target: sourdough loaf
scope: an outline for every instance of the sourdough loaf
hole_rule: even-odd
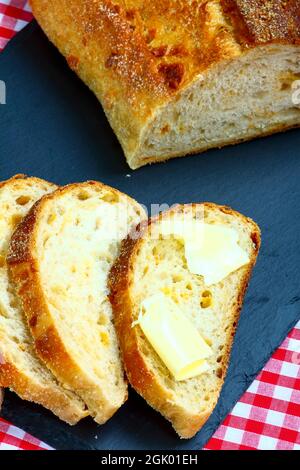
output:
[[[146,401],[170,421],[181,438],[191,438],[207,420],[215,406],[226,374],[232,342],[246,288],[256,259],[260,244],[260,230],[253,221],[227,207],[218,206],[213,204],[195,204],[180,206],[150,220],[148,225],[140,227],[140,237],[128,237],[122,244],[121,253],[110,274],[110,295],[125,368],[129,382]],[[182,381],[176,381],[146,338],[139,325],[134,323],[138,320],[142,302],[146,299],[161,292],[171,298],[194,325],[212,349],[212,355],[208,359],[209,370],[201,375]],[[171,220],[175,216],[184,222],[198,218],[200,213],[205,223],[229,227],[235,230],[239,237],[239,244],[249,255],[250,263],[233,272],[220,282],[208,287],[204,283],[203,276],[192,274],[187,267],[183,243],[175,237],[161,235],[161,222]]]
[[[36,178],[30,178],[20,175],[0,184],[0,231],[1,235],[0,244],[0,386],[9,388],[18,394],[21,398],[38,403],[49,409],[63,420],[73,425],[87,415],[86,408],[83,402],[72,392],[60,386],[55,378],[38,358],[34,349],[34,343],[29,331],[24,313],[15,290],[14,285],[9,278],[6,258],[11,236],[22,219],[28,212],[34,203],[44,195],[55,190],[57,186]]]
[[[300,124],[300,109],[293,100],[293,85],[300,77],[300,0],[163,0],[31,0],[34,15],[50,39],[66,58],[70,67],[75,71],[97,96],[123,148],[129,165],[134,169],[146,164],[226,145],[291,128]]]
[[[127,385],[124,379],[124,374],[108,296],[107,278],[111,266],[117,257],[121,241],[128,233],[144,216],[143,209],[133,200],[116,190],[96,182],[89,182],[66,186],[42,198],[34,207],[20,224],[11,241],[8,260],[12,278],[16,284],[35,342],[36,352],[57,378],[67,387],[75,391],[87,405],[91,415],[101,424],[108,420],[127,398]]]

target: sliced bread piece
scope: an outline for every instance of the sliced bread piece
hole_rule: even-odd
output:
[[[26,215],[33,204],[44,195],[56,189],[55,185],[36,178],[31,178],[20,175],[0,184],[0,231],[1,235],[0,242],[0,385],[9,388],[18,394],[21,398],[38,403],[49,409],[63,420],[73,425],[87,414],[84,403],[73,393],[61,387],[51,373],[37,357],[34,348],[34,343],[27,326],[27,322],[12,283],[9,278],[6,257],[12,233],[22,218]]]
[[[19,226],[11,241],[10,252],[8,260],[12,277],[18,287],[18,291],[34,337],[36,349],[40,357],[60,381],[67,387],[71,387],[86,403],[91,414],[100,425],[109,419],[127,398],[127,387],[119,351],[119,347],[112,319],[112,312],[108,296],[107,280],[109,271],[118,254],[121,241],[144,217],[143,209],[132,199],[116,190],[97,182],[68,185],[41,199]]]
[[[260,247],[260,230],[253,221],[227,207],[207,203],[178,206],[150,220],[148,224],[140,228],[140,238],[128,236],[122,245],[120,256],[110,272],[110,297],[114,312],[115,323],[120,343],[125,368],[129,382],[146,401],[170,421],[181,438],[191,438],[205,423],[215,406],[226,374],[232,342],[245,292]],[[142,302],[160,293],[173,300],[211,348],[212,354],[207,360],[209,368],[207,372],[186,380],[176,381],[143,333],[138,321],[140,317]],[[250,260],[248,264],[236,270],[221,281],[209,286],[205,285],[203,276],[194,274],[188,269],[183,242],[176,237],[162,234],[161,229],[163,221],[171,221],[175,216],[177,221],[189,222],[200,217],[207,224],[214,224],[234,229],[238,234],[238,244],[247,254]]]

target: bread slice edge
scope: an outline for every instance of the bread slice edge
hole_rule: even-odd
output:
[[[99,395],[97,399],[101,400],[103,405],[101,410],[93,408],[95,393],[99,394],[99,388],[95,389],[87,374],[83,374],[79,366],[68,352],[57,328],[51,317],[43,291],[38,274],[39,268],[33,255],[34,249],[36,223],[44,205],[48,200],[56,197],[56,195],[77,187],[83,183],[76,183],[60,188],[55,192],[42,198],[32,209],[19,226],[11,241],[8,263],[10,268],[10,275],[18,287],[18,292],[21,297],[35,343],[37,353],[51,371],[67,386],[71,386],[75,390],[80,388],[83,392],[81,396],[87,404],[90,412],[98,424],[104,424],[122,405],[127,399],[129,393],[125,392],[121,403],[113,404],[105,394]],[[95,181],[90,181],[82,184],[98,185],[123,195],[120,191]],[[64,373],[58,377],[58,370],[63,364]],[[140,207],[136,201],[125,195],[130,202]],[[44,326],[42,336],[40,333],[42,324]],[[53,367],[53,364],[59,364],[60,367]]]
[[[133,273],[132,269],[136,255],[150,226],[168,215],[170,211],[156,216],[139,227],[141,236],[133,238],[129,235],[123,242],[119,258],[111,269],[109,282],[110,292],[110,298],[113,308],[116,328],[119,338],[126,373],[129,381],[133,387],[148,403],[152,407],[161,413],[172,425],[181,438],[188,439],[193,437],[206,422],[216,405],[226,375],[232,344],[244,297],[257,257],[261,242],[260,231],[257,225],[250,219],[226,206],[220,206],[210,203],[200,204],[208,209],[218,210],[238,217],[252,227],[252,231],[254,248],[250,258],[250,261],[240,286],[237,305],[233,316],[234,322],[230,332],[230,337],[220,366],[224,369],[221,386],[215,395],[210,409],[206,412],[198,414],[190,414],[179,404],[174,402],[171,397],[149,369],[139,349],[138,340],[135,328],[132,328],[133,317],[132,312],[132,302],[130,296],[130,286],[132,282]],[[170,210],[175,212],[183,206],[178,206]],[[197,203],[184,206],[198,206]]]
[[[6,357],[2,357],[0,364],[0,384],[4,387],[8,388],[17,393],[22,399],[33,402],[43,406],[52,412],[61,419],[71,425],[73,425],[88,415],[85,407],[82,401],[76,395],[69,391],[58,386],[52,387],[38,383],[37,381],[33,382],[24,371],[19,368]],[[42,179],[21,174],[17,174],[9,179],[0,183],[0,187],[4,187],[18,180],[29,180],[33,182],[46,183],[50,186],[52,184]],[[58,187],[53,184],[53,190]]]

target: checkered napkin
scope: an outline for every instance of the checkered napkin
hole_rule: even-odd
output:
[[[4,0],[0,2],[0,51],[4,48],[8,41],[19,31],[32,19],[32,15],[30,11],[29,2],[21,0]]]
[[[207,449],[216,450],[248,450],[252,449],[271,450],[300,450],[300,321],[272,357],[258,376],[207,444]]]
[[[51,448],[39,440],[35,438],[4,420],[0,417],[0,450],[50,450]]]
[[[300,321],[270,360],[207,444],[205,449],[214,450],[278,449],[283,450],[300,449]],[[4,48],[8,41],[32,19],[28,2],[21,0],[5,0],[0,2],[0,50]],[[36,439],[0,418],[0,449],[10,449],[35,450],[50,449],[47,445]]]

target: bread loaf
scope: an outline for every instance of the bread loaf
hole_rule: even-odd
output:
[[[17,285],[17,289],[35,341],[35,346],[39,356],[60,382],[77,393],[87,405],[90,413],[98,423],[103,425],[127,399],[127,390],[108,294],[107,279],[110,268],[118,254],[121,241],[128,233],[144,216],[143,209],[133,200],[116,190],[96,182],[89,182],[66,186],[42,198],[23,220],[12,238],[8,260],[12,278]]]
[[[129,382],[146,401],[170,421],[181,438],[191,438],[204,424],[214,409],[226,374],[232,342],[246,289],[260,246],[260,230],[253,221],[227,207],[210,204],[193,204],[195,205],[179,206],[150,220],[148,225],[140,228],[140,238],[128,238],[123,242],[120,256],[111,270],[110,279],[111,300],[114,312],[116,327],[122,351],[125,368]],[[137,321],[140,314],[142,302],[158,293],[162,293],[170,298],[200,333],[212,350],[211,356],[207,359],[208,371],[195,377],[180,381],[175,380],[162,360],[145,336]],[[224,279],[208,287],[204,282],[203,276],[194,274],[188,269],[182,241],[173,236],[163,236],[161,230],[161,222],[170,221],[175,216],[183,223],[197,219],[200,214],[204,223],[233,228],[238,234],[238,243],[249,257],[249,263],[231,273]],[[170,330],[161,325],[169,338]]]
[[[300,77],[300,0],[294,0],[163,0],[31,0],[34,15],[45,32],[66,58],[69,65],[97,96],[124,150],[129,166],[134,169],[143,165],[231,144],[291,128],[300,125],[300,109],[293,100],[293,85]]]
[[[1,410],[1,409],[3,401],[4,396],[4,392],[3,388],[0,388],[0,412]]]
[[[58,382],[38,358],[35,352],[33,339],[30,334],[21,304],[15,291],[15,287],[8,275],[8,269],[6,258],[11,236],[22,219],[28,212],[34,203],[44,195],[55,190],[57,186],[37,178],[28,178],[21,175],[0,184],[0,231],[1,235],[0,244],[0,386],[9,388],[18,394],[21,398],[38,403],[49,409],[63,420],[73,425],[87,415],[86,407],[82,401],[72,392],[60,386]]]

